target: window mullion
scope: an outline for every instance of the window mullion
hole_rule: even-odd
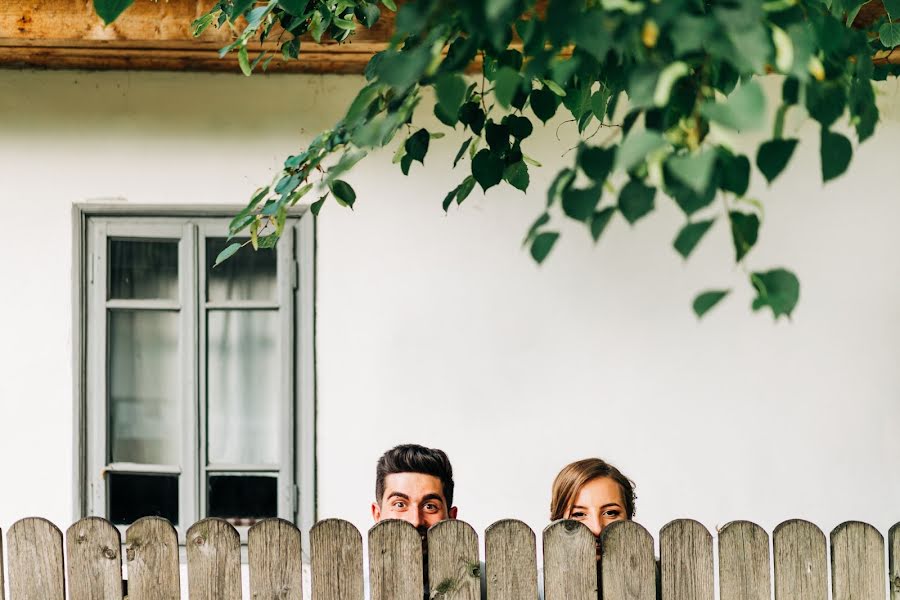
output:
[[[296,500],[294,476],[294,390],[293,375],[294,353],[294,311],[293,294],[294,282],[297,275],[297,265],[294,258],[294,250],[293,227],[286,227],[278,244],[278,285],[280,345],[280,379],[281,431],[279,483],[278,516],[293,522],[296,518]]]
[[[200,483],[198,475],[199,462],[197,438],[200,430],[199,411],[199,379],[198,328],[198,262],[197,225],[187,221],[183,226],[179,252],[179,270],[181,274],[179,285],[179,295],[181,302],[180,338],[182,342],[181,348],[183,416],[182,437],[182,473],[179,485],[179,504],[181,532],[183,536],[192,523],[199,520],[198,494]]]
[[[107,319],[106,308],[107,286],[107,230],[105,221],[97,220],[90,223],[90,247],[88,273],[90,279],[88,294],[89,312],[87,316],[90,326],[88,336],[88,364],[93,365],[88,374],[89,447],[88,456],[89,490],[89,514],[103,516],[107,514],[105,468],[108,457],[108,427],[107,376],[109,369],[107,355]]]

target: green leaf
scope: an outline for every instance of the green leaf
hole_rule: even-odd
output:
[[[447,193],[442,203],[442,207],[445,212],[446,213],[455,198],[457,193],[459,189],[459,185]]]
[[[565,90],[558,84],[554,81],[549,79],[542,80],[547,89],[548,89],[558,97],[565,97],[567,94]]]
[[[509,115],[504,118],[504,124],[506,124],[509,130],[510,134],[518,140],[522,140],[530,136],[533,131],[533,126],[530,120],[526,117],[514,115]]]
[[[798,142],[798,139],[776,139],[762,143],[759,148],[756,161],[757,166],[770,184],[782,171],[790,160]]]
[[[637,180],[630,180],[622,189],[619,195],[618,206],[619,210],[629,223],[633,224],[653,210],[654,206],[654,200],[656,192],[655,188],[647,186],[642,182]]]
[[[453,168],[455,168],[462,157],[465,153],[467,149],[472,141],[471,137],[464,141],[460,147],[458,152],[453,162]]]
[[[689,223],[681,229],[673,243],[673,246],[676,250],[683,258],[687,259],[699,242],[715,222],[714,218],[708,220],[700,221],[693,223]]]
[[[739,263],[755,244],[758,238],[758,232],[760,224],[759,219],[756,214],[751,214],[734,211],[730,211],[729,216],[731,227],[732,235],[736,256],[735,260]]]
[[[474,188],[475,183],[475,179],[471,176],[467,176],[459,186],[457,190],[456,199],[457,204],[459,205],[469,196],[471,192]]]
[[[717,123],[724,127],[738,131],[743,131],[761,128],[765,121],[765,111],[766,103],[765,96],[758,82],[753,80],[738,88],[728,97],[724,103],[706,102],[701,107],[701,114],[708,119]]]
[[[444,74],[437,79],[434,85],[438,103],[442,111],[452,119],[455,123],[466,92],[466,83],[460,76],[453,74]]]
[[[352,207],[356,199],[356,194],[353,188],[343,180],[337,179],[330,182],[329,187],[337,202],[342,205]]]
[[[823,182],[829,181],[843,174],[848,167],[852,157],[852,146],[850,140],[844,136],[838,133],[831,132],[823,128],[821,134],[821,140],[820,151]]]
[[[539,229],[545,225],[550,221],[550,216],[547,212],[543,212],[538,218],[532,225],[529,229],[523,242],[523,245],[526,245],[533,240]]]
[[[896,23],[886,22],[880,26],[878,33],[879,33],[879,38],[883,46],[887,48],[893,48],[900,44],[900,23]]]
[[[599,239],[609,223],[616,210],[614,207],[607,207],[599,211],[594,212],[590,224],[591,234],[595,244]]]
[[[494,81],[495,85],[494,89],[494,93],[501,106],[508,108],[522,83],[522,75],[516,70],[505,66],[498,70]]]
[[[556,175],[547,192],[547,207],[552,206],[561,193],[570,187],[575,178],[576,174],[574,171],[568,168],[564,168]]]
[[[472,160],[472,174],[474,178],[484,191],[495,185],[499,184],[502,179],[504,167],[503,160],[496,154],[485,148],[479,151]]]
[[[616,155],[615,168],[627,171],[631,170],[646,159],[647,155],[654,151],[666,146],[667,142],[660,134],[652,131],[643,130],[641,131],[632,131],[629,135],[625,137],[620,146]]]
[[[394,88],[398,92],[404,92],[421,78],[432,59],[429,49],[423,45],[414,49],[401,51],[395,50],[390,50],[384,53],[377,66],[376,71],[380,80]]]
[[[659,107],[666,106],[669,102],[672,90],[676,82],[683,77],[689,75],[691,71],[689,66],[685,63],[680,61],[676,61],[665,67],[659,74],[653,94],[653,104]]]
[[[533,89],[530,96],[532,110],[541,121],[545,123],[554,116],[560,103],[560,98],[546,87]]]
[[[678,155],[670,156],[666,162],[671,173],[696,192],[701,193],[707,189],[717,156],[715,150],[709,149],[696,154]]]
[[[750,172],[750,161],[746,156],[742,155],[735,156],[731,152],[721,146],[718,150],[717,163],[718,169],[720,176],[720,188],[726,191],[730,191],[739,197],[743,196],[747,191],[749,186]]]
[[[217,256],[213,267],[217,266],[229,258],[237,252],[241,248],[242,244],[237,242],[231,244],[221,251]]]
[[[503,177],[509,184],[523,192],[526,192],[530,181],[527,166],[523,161],[518,161],[507,166],[503,173]]]
[[[571,218],[580,221],[586,221],[592,217],[595,209],[599,202],[602,194],[602,185],[595,185],[588,188],[567,188],[562,191],[562,207],[565,214]]]
[[[418,161],[423,164],[428,150],[430,138],[429,132],[424,128],[420,129],[407,139],[405,143],[406,155],[410,161]]]
[[[757,292],[757,296],[751,304],[754,312],[764,307],[770,307],[776,320],[780,315],[786,315],[789,319],[799,300],[800,288],[799,280],[793,273],[784,269],[776,269],[765,272],[755,272],[751,274],[751,282]]]
[[[314,216],[318,216],[323,205],[327,197],[328,196],[323,196],[318,200],[314,202],[310,205],[310,210]]]
[[[305,0],[278,0],[278,5],[288,13],[293,16],[302,17],[305,15],[308,2]]]
[[[395,2],[393,1],[395,0],[382,0],[382,4],[387,8],[393,12],[397,12],[397,7]]]
[[[534,237],[530,251],[533,258],[540,265],[546,258],[555,244],[560,234],[556,232],[543,232]]]
[[[366,3],[356,8],[355,13],[356,17],[366,28],[370,28],[379,20],[381,12],[377,5],[374,3]]]
[[[884,0],[883,4],[891,20],[900,18],[900,0]]]
[[[601,183],[606,180],[613,167],[616,152],[614,147],[608,148],[585,146],[581,146],[578,155],[578,164],[588,177],[596,182]]]
[[[708,311],[714,307],[724,298],[729,294],[730,290],[714,290],[704,292],[698,295],[693,302],[693,310],[698,318],[702,318]]]
[[[114,21],[118,16],[132,4],[134,0],[94,0],[94,10],[107,26]]]
[[[246,46],[242,45],[239,50],[238,55],[238,59],[239,65],[241,70],[245,76],[250,76],[252,72],[249,60],[248,51]]]
[[[847,98],[843,85],[830,82],[810,82],[806,87],[806,105],[811,117],[817,121],[824,127],[829,127],[842,115],[845,109]]]
[[[484,112],[477,102],[468,102],[461,107],[459,111],[459,121],[470,128],[475,135],[480,135],[484,125],[486,117]]]

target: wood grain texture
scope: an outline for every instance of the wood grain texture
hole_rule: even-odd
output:
[[[235,528],[224,520],[213,518],[207,518],[196,523],[189,528],[186,535],[186,547],[189,596],[191,600],[241,600],[240,537]]]
[[[128,576],[128,600],[180,600],[180,592],[178,543],[176,531],[170,522],[165,519],[157,517],[144,517],[134,522],[126,531],[126,561]]]
[[[64,600],[64,577],[63,536],[61,531],[48,520],[40,518],[25,518],[13,524],[7,535],[10,600]]]
[[[122,574],[121,537],[117,528],[104,519],[96,517],[88,517],[75,522],[66,532],[67,565],[69,600],[122,600]]]
[[[364,600],[363,556],[363,547],[361,533],[349,522],[338,519],[329,519],[317,522],[310,532],[310,544],[312,588],[312,600]]]
[[[771,594],[769,536],[760,526],[748,521],[733,521],[721,528],[718,535],[720,600],[770,600]]]
[[[890,594],[891,600],[900,600],[900,523],[896,523],[889,531],[889,562]]]
[[[851,521],[842,523],[831,532],[832,600],[885,600],[885,586],[884,537],[872,526],[864,523]]]
[[[368,535],[370,570],[370,600],[421,600],[424,591],[423,550],[423,540],[417,529],[405,521],[393,519],[381,521],[371,528]]]
[[[3,541],[2,528],[0,528],[0,600],[5,600],[5,582],[4,578]]]
[[[611,524],[604,529],[601,536],[601,548],[602,552],[601,571],[602,599],[607,600],[657,600],[656,564],[653,539],[650,533],[638,523],[631,521],[619,521]]]
[[[479,600],[481,589],[480,566],[477,533],[468,523],[454,519],[449,519],[438,523],[429,529],[427,536],[428,556],[428,579],[430,590],[430,598],[434,600]]]
[[[253,600],[302,600],[301,533],[293,524],[285,520],[272,518],[261,521],[252,526],[248,533],[248,550],[250,595]]]
[[[597,554],[595,537],[585,525],[573,520],[560,520],[552,523],[543,529],[543,556],[544,600],[596,600],[598,592],[597,571]]]
[[[536,553],[536,540],[534,532],[524,523],[517,520],[508,519],[496,522],[487,529],[485,535],[485,564],[487,584],[487,599],[492,600],[530,600],[538,597]]]
[[[700,522],[688,519],[679,519],[671,522],[662,528],[660,535],[662,600],[714,600],[713,550],[711,534]]]
[[[774,575],[775,581],[775,600],[828,600],[827,584],[826,540],[821,530],[812,523],[798,519],[781,523],[773,532]]]

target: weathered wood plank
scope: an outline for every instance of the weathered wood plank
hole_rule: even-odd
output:
[[[536,540],[534,532],[523,522],[511,519],[505,519],[492,524],[485,532],[485,564],[487,584],[487,599],[492,600],[530,600],[538,597],[536,551]]]
[[[602,552],[601,571],[602,599],[607,600],[657,600],[656,564],[653,539],[650,533],[638,523],[631,521],[613,522],[603,530],[601,537],[601,548]]]
[[[176,531],[170,522],[165,519],[157,517],[142,517],[126,529],[126,562],[128,574],[128,600],[180,600],[180,594],[178,542]]]
[[[827,600],[827,583],[826,540],[821,530],[812,523],[798,519],[784,522],[773,531],[775,594],[775,600]]]
[[[0,600],[5,600],[5,590],[4,571],[3,548],[3,541],[2,528],[0,528]]]
[[[428,560],[428,579],[431,598],[443,600],[479,600],[481,587],[479,554],[477,534],[469,524],[455,519],[447,519],[429,529],[427,536]]]
[[[379,522],[369,530],[370,596],[371,600],[421,600],[424,591],[423,550],[423,539],[415,527],[405,521],[390,519]]]
[[[548,525],[543,532],[543,558],[544,596],[545,600],[596,600],[598,591],[596,540],[590,530],[581,523],[571,520],[559,520]]]
[[[10,596],[11,600],[64,600],[64,580],[63,537],[62,532],[50,521],[40,518],[25,518],[13,524],[8,533],[7,538]]]
[[[121,537],[117,528],[104,519],[96,517],[87,517],[76,522],[66,531],[67,565],[69,600],[123,600],[122,577]]]
[[[851,521],[843,523],[834,529],[831,534],[832,600],[885,600],[884,538],[873,526],[864,523]]]
[[[900,523],[896,523],[889,531],[889,572],[890,582],[891,600],[900,600]]]
[[[771,594],[769,536],[760,526],[748,521],[733,521],[720,528],[718,538],[720,594],[721,600],[770,600]]]
[[[714,575],[712,538],[708,530],[699,522],[688,519],[678,519],[667,524],[660,532],[662,600],[714,600]]]
[[[255,600],[302,600],[301,533],[293,524],[285,520],[275,518],[262,520],[250,528],[248,535],[249,580],[251,598]]]
[[[339,519],[329,519],[317,522],[310,532],[310,541],[312,588],[312,600],[364,600],[363,556],[362,534],[350,523]]]
[[[240,545],[240,537],[235,528],[224,520],[213,518],[207,518],[196,523],[188,529],[186,537],[186,547],[189,596],[191,600],[241,600]]]

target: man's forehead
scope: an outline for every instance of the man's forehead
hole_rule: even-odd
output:
[[[413,472],[403,472],[399,473],[391,473],[385,477],[385,496],[393,494],[402,494],[410,498],[421,497],[428,495],[439,495],[443,500],[444,496],[442,481],[437,477],[429,474]]]

